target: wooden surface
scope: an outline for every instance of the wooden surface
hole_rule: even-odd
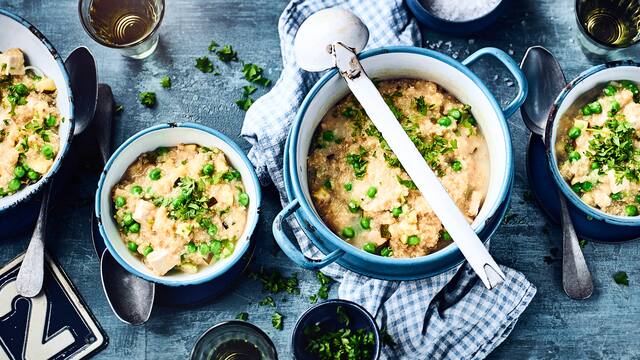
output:
[[[276,21],[287,2],[272,0],[168,0],[165,19],[160,30],[161,41],[159,50],[147,61],[126,60],[115,51],[97,45],[84,32],[79,22],[76,0],[0,0],[0,6],[23,16],[35,24],[64,56],[78,45],[87,45],[98,58],[100,80],[111,85],[117,101],[126,107],[116,126],[114,142],[119,144],[136,131],[164,121],[193,121],[211,126],[238,140],[246,150],[247,146],[238,136],[244,114],[234,105],[243,84],[237,68],[223,68],[221,77],[201,73],[193,67],[195,58],[206,54],[210,40],[231,44],[238,50],[241,58],[264,66],[268,77],[275,80],[281,69]],[[509,120],[513,138],[516,166],[516,177],[509,222],[503,225],[493,238],[492,251],[499,262],[522,271],[538,288],[538,293],[509,338],[490,357],[494,359],[640,358],[640,308],[636,305],[640,296],[639,275],[640,253],[637,242],[616,245],[587,243],[585,252],[595,283],[595,292],[590,300],[570,301],[562,291],[560,280],[560,262],[545,263],[544,258],[554,248],[560,248],[560,231],[529,198],[525,167],[525,152],[528,133],[517,114]],[[302,297],[289,297],[286,303],[279,302],[278,310],[285,316],[283,332],[273,329],[270,323],[272,308],[258,306],[257,302],[265,296],[259,284],[245,277],[225,296],[205,305],[189,308],[156,308],[148,325],[137,327],[125,326],[113,316],[99,285],[98,263],[91,246],[89,222],[96,176],[89,163],[72,176],[63,200],[52,211],[48,248],[58,259],[110,337],[110,345],[96,357],[103,359],[172,359],[185,358],[199,335],[210,326],[233,317],[240,311],[250,312],[250,320],[270,334],[284,360],[289,358],[289,339],[295,319],[310,305],[306,296],[316,292],[318,285],[312,273],[298,268],[279,252],[271,236],[270,224],[279,206],[273,187],[265,189],[262,215],[257,231],[259,243],[253,266],[273,266],[288,274],[296,272],[301,281]],[[515,5],[489,31],[457,39],[425,30],[425,46],[462,58],[485,45],[512,51],[514,59],[519,62],[527,46],[540,44],[551,50],[559,59],[569,79],[593,64],[585,57],[575,39],[576,31],[571,0],[517,0]],[[481,62],[473,68],[488,82],[497,98],[506,103],[516,89],[505,79],[507,75],[497,63]],[[0,263],[5,263],[26,249],[28,235],[1,240]],[[150,111],[137,102],[138,92],[157,91],[158,106]],[[611,275],[619,270],[628,271],[631,286],[623,287],[614,283]],[[174,86],[169,90],[160,89],[159,78],[166,74],[171,76]]]

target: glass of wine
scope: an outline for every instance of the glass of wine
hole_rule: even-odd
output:
[[[90,37],[102,45],[112,48],[120,49],[122,55],[136,59],[143,59],[151,55],[157,47],[159,39],[158,30],[164,14],[165,5],[163,0],[79,0],[79,12],[82,25]]]

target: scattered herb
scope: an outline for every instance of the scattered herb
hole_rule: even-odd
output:
[[[172,82],[171,84],[171,80],[169,76],[166,75],[161,78],[160,83],[163,88],[171,88]]]
[[[258,280],[263,284],[263,289],[273,293],[278,293],[284,291],[290,294],[300,294],[300,289],[298,284],[298,280],[295,274],[290,277],[283,276],[279,271],[274,269],[269,272],[261,267],[260,272],[253,272],[249,275],[254,279]]]
[[[116,104],[115,108],[115,112],[118,114],[123,112],[124,110],[124,106],[121,104]]]
[[[156,102],[156,94],[153,92],[143,92],[139,94],[140,103],[146,107],[151,108],[155,106]]]
[[[368,161],[364,158],[367,156],[367,151],[364,147],[360,146],[358,153],[353,153],[347,154],[346,158],[346,162],[353,167],[356,178],[363,178],[366,173]]]
[[[272,316],[272,325],[275,329],[280,330],[284,329],[283,328],[283,315],[277,312],[273,312],[275,313]]]
[[[203,56],[203,57],[196,58],[196,62],[195,67],[199,70],[204,73],[212,73],[214,70],[214,66],[213,64],[207,56]]]
[[[433,109],[434,105],[432,104],[426,104],[425,101],[424,96],[420,96],[420,97],[415,98],[416,109],[421,115],[425,115],[426,117],[428,110],[429,110]]]
[[[232,46],[230,45],[225,45],[220,49],[216,51],[216,54],[219,60],[225,62],[238,61],[238,59],[237,52],[233,50]]]
[[[235,101],[236,104],[241,110],[246,111],[251,107],[254,102],[253,99],[252,99],[248,97],[245,97],[241,99]]]
[[[579,241],[579,245],[581,249],[584,249],[588,242],[584,239],[580,239]]]
[[[235,318],[238,320],[240,320],[247,321],[249,318],[249,314],[246,312],[241,312],[237,314]]]
[[[614,280],[617,284],[622,285],[628,286],[629,284],[628,276],[626,272],[622,271],[621,271],[614,273],[613,278]]]
[[[335,281],[318,270],[316,273],[316,278],[320,284],[320,288],[318,289],[317,293],[310,296],[309,299],[311,303],[316,303],[318,299],[327,300],[328,296],[332,283]]]
[[[212,52],[216,51],[216,50],[219,46],[219,44],[217,42],[213,41],[212,40],[208,48],[209,51]]]
[[[403,179],[399,176],[397,176],[397,179],[400,184],[408,188],[409,189],[417,189],[416,185],[415,184],[412,180],[408,179]]]
[[[253,83],[255,83],[265,87],[267,87],[271,84],[271,80],[267,79],[268,78],[263,77],[263,69],[257,65],[252,63],[248,63],[243,66],[242,71],[245,79]]]
[[[259,305],[264,306],[268,306],[275,307],[276,305],[275,301],[271,296],[267,296],[259,302]]]

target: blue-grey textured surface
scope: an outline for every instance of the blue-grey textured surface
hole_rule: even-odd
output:
[[[238,136],[243,116],[234,103],[244,83],[237,67],[222,66],[222,77],[199,73],[193,66],[195,58],[206,54],[211,39],[234,45],[242,59],[263,65],[269,78],[276,79],[281,68],[276,28],[278,16],[286,4],[284,0],[169,0],[161,34],[160,48],[152,58],[141,62],[122,58],[115,52],[95,44],[83,31],[77,15],[77,2],[73,0],[0,0],[0,7],[16,12],[33,22],[65,57],[77,45],[88,45],[98,60],[101,81],[111,84],[118,102],[124,104],[125,111],[118,119],[114,140],[117,145],[134,132],[159,122],[188,120],[209,125],[236,139],[246,148]],[[511,214],[492,241],[492,251],[499,262],[523,272],[538,288],[538,293],[508,340],[490,356],[495,359],[548,358],[640,358],[637,345],[640,341],[640,311],[637,305],[640,289],[638,285],[640,254],[637,241],[616,245],[587,243],[585,253],[594,277],[596,291],[587,301],[571,301],[562,292],[559,261],[544,262],[545,256],[551,256],[551,249],[560,247],[560,230],[530,201],[525,170],[525,152],[528,133],[517,114],[510,121],[515,150],[516,178]],[[268,332],[284,359],[289,359],[289,340],[295,319],[310,305],[305,297],[287,296],[287,303],[276,296],[279,311],[285,316],[283,332],[271,328],[271,308],[258,306],[257,302],[266,295],[255,281],[244,278],[229,294],[208,304],[189,308],[156,308],[148,325],[140,327],[125,326],[113,316],[99,286],[98,264],[90,242],[89,216],[96,175],[87,164],[71,177],[64,201],[58,202],[52,212],[48,248],[58,259],[110,337],[110,345],[97,356],[104,359],[128,358],[173,359],[186,357],[199,334],[209,327],[242,311],[250,312],[250,320]],[[462,38],[454,38],[424,30],[425,47],[431,47],[462,59],[477,49],[486,46],[495,46],[511,52],[518,62],[529,45],[542,44],[557,55],[569,79],[593,64],[584,56],[574,38],[576,31],[571,0],[520,0],[492,27],[481,33]],[[253,265],[275,266],[286,273],[298,272],[303,296],[315,293],[318,285],[312,273],[296,268],[277,248],[270,233],[270,223],[279,207],[274,189],[266,188],[263,203],[264,210],[258,227],[259,243]],[[483,62],[473,67],[489,84],[498,98],[506,104],[515,89],[500,66],[492,62]],[[1,239],[0,263],[5,263],[26,249],[28,235]],[[158,93],[158,106],[150,111],[138,104],[137,93],[152,89]],[[629,273],[630,287],[623,287],[614,283],[611,275],[620,269]],[[160,89],[159,78],[166,74],[172,76],[173,86],[170,90]]]

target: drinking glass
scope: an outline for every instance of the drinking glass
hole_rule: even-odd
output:
[[[151,55],[157,47],[159,40],[158,29],[163,18],[165,6],[164,0],[79,0],[78,8],[82,25],[92,39],[104,46],[112,48],[119,49],[122,55],[136,59],[142,59]]]

